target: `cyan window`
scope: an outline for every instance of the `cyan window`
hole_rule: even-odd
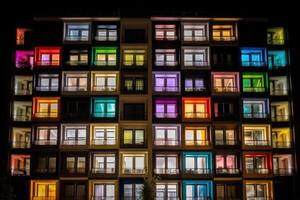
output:
[[[243,102],[243,117],[246,118],[252,119],[263,118],[267,118],[269,114],[269,104],[267,99],[244,99]]]
[[[276,69],[280,67],[285,67],[287,64],[287,58],[286,51],[284,50],[270,50],[272,51],[268,51],[268,65],[269,69]]]
[[[201,199],[206,200],[213,199],[212,182],[213,181],[198,181],[186,180],[182,182],[183,188],[183,200]]]
[[[266,49],[264,48],[241,48],[241,62],[242,66],[246,66],[246,67],[250,66],[257,67],[265,66],[266,64]]]
[[[211,174],[212,164],[212,159],[211,153],[207,152],[183,152],[183,164],[184,172],[187,174]]]
[[[116,117],[116,105],[117,101],[116,98],[110,97],[112,98],[92,98],[92,104],[91,102],[92,109],[91,107],[92,115],[93,117],[100,118],[112,118]]]

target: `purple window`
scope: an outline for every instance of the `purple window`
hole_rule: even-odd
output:
[[[156,100],[155,103],[155,114],[156,118],[177,118],[178,115],[177,110],[177,101],[175,100]]]
[[[189,92],[190,91],[201,91],[205,90],[204,81],[203,79],[195,79],[187,78],[189,79],[185,79],[185,91]]]
[[[27,50],[18,50],[20,51],[16,51],[16,67],[19,68],[24,68],[28,67],[28,68],[33,66],[34,57],[33,56],[33,51]]]
[[[178,92],[179,90],[179,83],[180,79],[179,77],[179,73],[174,73],[155,73],[154,76],[154,91],[157,92]]]

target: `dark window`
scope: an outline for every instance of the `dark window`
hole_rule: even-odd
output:
[[[124,40],[125,38],[125,43],[145,43],[146,41],[146,34],[145,30],[141,29],[125,29],[125,35]]]
[[[124,104],[123,117],[124,120],[144,120],[146,119],[145,106],[143,103],[139,104],[135,104],[127,103],[129,104]]]

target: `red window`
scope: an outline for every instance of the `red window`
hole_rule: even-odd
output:
[[[61,48],[59,47],[36,47],[35,50],[35,58],[34,56],[35,62],[35,66],[59,66],[60,64],[61,56]]]

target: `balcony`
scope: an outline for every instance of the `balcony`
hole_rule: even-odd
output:
[[[157,112],[153,114],[156,116],[154,117],[159,118],[172,118],[170,119],[174,118],[178,118],[178,113],[171,113],[161,112]]]
[[[57,139],[37,139],[39,140],[35,140],[34,143],[36,145],[57,145]]]
[[[58,86],[36,86],[35,89],[36,91],[43,92],[54,92],[58,91]]]
[[[120,115],[121,120],[147,120],[148,116],[148,113],[146,112],[140,113],[142,112],[121,112]]]
[[[179,174],[179,169],[177,168],[166,168],[168,169],[164,168],[155,168],[154,171],[155,174],[163,174],[170,175]]]
[[[289,90],[287,88],[285,89],[274,88],[270,88],[270,95],[279,96],[285,96],[289,94]]]
[[[25,88],[23,89],[19,88],[15,88],[14,93],[16,95],[31,95],[32,93],[32,89],[30,88]]]
[[[213,36],[213,40],[216,41],[225,42],[232,41],[236,41],[237,39],[237,37],[235,36]]]
[[[185,118],[199,118],[203,119],[202,118],[206,119],[210,117],[208,112],[185,112],[184,115]]]
[[[86,200],[86,196],[85,195],[81,196],[77,195],[78,196],[66,196],[61,199],[63,200]]]
[[[58,199],[54,196],[50,197],[45,196],[43,197],[32,197],[32,200],[56,200]]]
[[[266,88],[264,87],[243,87],[243,92],[266,92]]]
[[[154,91],[155,92],[180,92],[180,87],[178,86],[155,86],[153,87]]]
[[[15,148],[25,149],[30,148],[30,141],[12,141],[12,147]]]
[[[35,112],[34,115],[35,118],[57,118],[58,117],[58,113],[56,112]]]
[[[245,67],[250,66],[255,66],[253,67],[260,66],[266,66],[266,62],[262,61],[242,61],[242,66],[247,66]]]
[[[99,92],[97,91],[106,92],[113,92],[117,91],[117,89],[116,85],[112,85],[98,86],[94,85],[93,87],[92,85],[92,91],[96,91]]]
[[[30,121],[31,119],[31,113],[27,113],[23,114],[17,114],[13,115],[13,120],[16,121]]]
[[[206,87],[202,86],[197,86],[195,87],[185,87],[185,92],[202,92],[206,91]]]
[[[276,176],[292,176],[293,174],[293,170],[294,172],[293,168],[274,168],[273,170],[273,174]]]
[[[215,145],[237,145],[238,144],[238,140],[234,139],[230,140],[232,139],[221,140],[217,139],[215,141]]]
[[[211,169],[209,168],[186,168],[183,170],[184,174],[189,175],[210,175],[211,173]]]
[[[103,174],[101,175],[106,174],[114,174],[116,173],[115,168],[92,168],[91,171],[92,174]]]
[[[231,86],[233,87],[227,86],[222,86],[218,87],[220,86],[215,86],[214,88],[214,92],[219,92],[224,93],[228,92],[227,93],[239,92],[239,88],[237,87]]]
[[[185,139],[185,145],[188,146],[208,146],[210,145],[210,141],[208,140],[191,140]]]
[[[89,41],[89,36],[79,35],[81,36],[68,35],[67,34],[64,38],[65,41],[72,42],[70,41],[74,42],[72,41],[76,42],[74,41],[79,42],[84,42]]]
[[[266,168],[245,168],[245,173],[251,175],[266,175],[270,174],[270,169]]]
[[[184,61],[184,63],[183,63],[185,67],[198,67],[205,66],[209,66],[209,62],[207,61]]]
[[[245,139],[244,144],[248,146],[271,146],[271,141],[269,140],[251,140]]]
[[[292,142],[288,141],[281,141],[283,142],[279,141],[275,141],[277,142],[273,141],[272,143],[272,147],[275,148],[291,148]]]
[[[30,174],[29,169],[11,169],[11,175],[14,176],[29,176]]]
[[[91,144],[94,145],[115,145],[116,143],[116,139],[92,139]]]
[[[113,196],[93,196],[92,195],[91,200],[114,200],[117,199]]]
[[[36,171],[34,172],[41,174],[51,174],[56,173],[56,168],[38,168],[34,170]]]
[[[122,169],[122,174],[131,175],[145,174],[147,172],[146,169],[139,169],[125,168],[126,169]]]
[[[170,139],[165,140],[163,139],[159,140],[161,139],[155,139],[154,141],[154,145],[157,146],[179,146],[181,142],[179,140],[175,140],[174,138],[174,140]]]
[[[269,114],[267,113],[243,113],[243,118],[250,119],[264,119],[269,117]]]
[[[75,139],[71,140],[70,138],[67,140],[63,140],[62,143],[64,145],[86,145],[87,143],[86,138],[82,139]]]
[[[239,174],[240,172],[241,171],[237,168],[217,168],[216,171],[217,174]]]
[[[96,66],[116,66],[117,65],[117,61],[116,60],[110,61],[99,61],[95,60],[94,62],[93,60],[93,64]]]
[[[86,168],[68,168],[64,170],[65,174],[82,174],[86,173]]]
[[[87,86],[64,86],[63,89],[64,92],[74,92],[87,91]]]
[[[269,197],[248,197],[247,195],[246,200],[273,200],[273,198]]]
[[[180,197],[175,196],[175,197],[154,197],[155,200],[180,200]],[[171,193],[172,194],[172,193]],[[173,196],[173,195],[172,195]]]
[[[276,116],[272,116],[271,119],[272,121],[277,122],[285,121],[289,121],[290,118],[289,115],[274,115]]]
[[[178,62],[176,61],[155,61],[155,66],[177,66],[178,64]]]

